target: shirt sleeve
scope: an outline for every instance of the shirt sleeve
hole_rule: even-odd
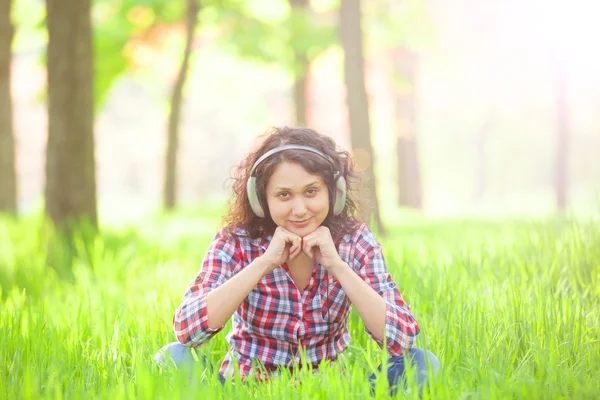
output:
[[[365,282],[371,286],[386,302],[386,312],[385,333],[388,355],[393,356],[399,356],[415,346],[420,329],[408,306],[400,293],[396,283],[389,273],[383,256],[381,247],[370,230],[365,226],[363,231],[357,240],[355,256],[360,267],[359,274]],[[367,328],[367,333],[376,341],[380,348],[383,348],[384,342],[375,338]]]
[[[173,326],[178,341],[187,346],[198,347],[208,342],[214,335],[222,330],[224,325],[212,330],[208,324],[208,319],[206,297],[209,292],[226,282],[233,274],[235,267],[239,262],[241,255],[237,252],[234,239],[220,230],[213,239],[204,257],[200,272],[193,281],[189,284],[181,302],[175,313],[173,320]]]

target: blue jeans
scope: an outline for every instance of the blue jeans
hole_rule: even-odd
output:
[[[429,364],[434,375],[439,372],[440,362],[436,356],[429,351],[418,348],[410,349],[404,356],[398,356],[389,358],[387,364],[388,366],[387,373],[390,395],[395,395],[401,383],[404,388],[406,387],[405,374],[405,364],[406,360],[410,360],[412,366],[416,369],[419,389],[420,393],[427,384],[429,373],[427,366]],[[157,364],[162,365],[167,364],[167,355],[171,358],[177,368],[184,369],[189,369],[190,374],[197,365],[191,351],[191,348],[177,342],[173,342],[166,345],[155,355],[154,359]],[[374,373],[369,376],[369,380],[371,387],[371,392],[374,393],[376,384],[376,374]],[[202,363],[201,368],[206,369],[206,361],[204,355],[200,354],[199,357]],[[218,378],[221,383],[225,382],[225,378],[220,373]],[[378,371],[381,372],[383,366],[379,364]]]
[[[396,394],[400,384],[406,390],[405,369],[405,362],[410,360],[411,366],[416,369],[419,391],[420,395],[423,389],[428,383],[429,372],[427,366],[429,365],[434,376],[439,373],[440,365],[439,359],[432,353],[428,350],[424,350],[419,348],[413,348],[407,352],[402,356],[397,356],[389,358],[387,362],[387,375],[390,395],[393,396]],[[369,381],[371,385],[371,393],[374,394],[376,385],[376,374],[374,373],[369,376]],[[378,365],[378,371],[381,372],[383,365]]]
[[[192,349],[178,342],[172,342],[162,347],[160,351],[154,356],[155,363],[161,366],[165,366],[169,364],[167,358],[168,356],[177,368],[188,372],[190,378],[191,378],[196,368],[201,368],[205,371],[208,367],[209,372],[212,372],[213,366],[206,363],[206,356],[200,352],[196,352],[201,363],[199,366],[192,354]],[[223,375],[219,374],[218,378],[221,383],[224,384],[226,379]]]

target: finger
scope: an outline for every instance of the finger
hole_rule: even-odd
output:
[[[304,238],[303,241],[302,250],[311,258],[313,258],[313,254],[312,247],[314,246],[313,244],[313,240],[311,239]]]
[[[282,235],[282,236],[286,242],[290,243],[294,242],[294,240],[298,239],[302,239],[297,235],[295,234],[290,232],[284,228],[280,227],[276,228],[279,229]]]
[[[312,241],[313,247],[319,246],[319,248],[326,247],[330,244],[333,244],[335,246],[333,239],[328,228],[324,226],[320,226],[319,228],[306,237]]]
[[[294,239],[294,243],[295,249],[298,253],[302,251],[302,247],[303,241],[301,237],[297,237]]]
[[[289,259],[292,261],[296,259],[299,255],[301,251],[301,248],[299,247],[297,247],[294,249],[295,250],[290,252]]]
[[[302,242],[301,238],[297,237],[293,241],[290,247],[290,257],[292,260],[296,258],[302,249]]]
[[[281,232],[286,234],[287,235],[293,235],[290,231],[283,227],[278,227],[278,228]]]
[[[276,229],[274,234],[279,236],[284,237],[288,236],[292,233],[280,226],[279,225]]]
[[[284,246],[292,245],[294,241],[294,239],[299,237],[296,235],[292,234],[284,229],[285,228],[278,227],[274,236],[274,240],[276,236],[278,242],[282,244]]]
[[[288,230],[280,226],[276,229],[278,230],[286,237],[293,237],[298,236]]]

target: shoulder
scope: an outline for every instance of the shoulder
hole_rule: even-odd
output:
[[[382,250],[381,246],[371,229],[365,223],[360,223],[352,233],[346,234],[343,238],[339,248],[339,253],[345,255],[349,263],[352,263],[353,267],[356,271],[360,270],[364,265],[368,264],[371,259],[378,257]]]
[[[258,248],[265,248],[268,244],[270,240],[270,236],[266,237],[252,238],[244,228],[227,226],[218,230],[213,239],[213,245],[227,247],[232,254],[237,252],[242,253],[252,253],[256,252]]]
[[[341,244],[345,244],[354,247],[372,247],[379,246],[379,243],[375,237],[374,233],[370,229],[367,225],[363,223],[359,223],[356,228],[352,233],[348,233],[343,236],[341,240]]]

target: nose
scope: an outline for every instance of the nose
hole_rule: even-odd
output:
[[[292,213],[295,217],[300,218],[301,218],[306,214],[307,210],[305,203],[304,205],[304,200],[301,198],[296,198],[293,203],[293,206]]]

